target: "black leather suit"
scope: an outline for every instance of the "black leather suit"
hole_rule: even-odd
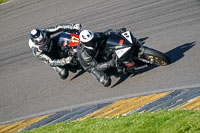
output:
[[[100,53],[103,48],[103,46],[102,44],[106,41],[107,37],[104,33],[103,33],[97,32],[99,33],[93,33],[95,34],[96,44],[94,44],[95,46],[95,48],[89,48],[87,47],[82,43],[81,42],[79,43],[78,52],[79,61],[84,70],[90,73],[100,82],[106,87],[107,87],[111,84],[111,80],[109,76],[106,75],[105,70],[106,70],[111,67],[115,65],[113,61],[113,60],[108,61],[103,63],[99,62],[100,55],[101,55]]]

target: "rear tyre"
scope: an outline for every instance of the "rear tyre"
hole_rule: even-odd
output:
[[[145,58],[151,62],[153,64],[155,64],[161,66],[165,66],[169,64],[171,63],[169,62],[171,62],[169,57],[163,53],[159,51],[146,47],[143,54]]]

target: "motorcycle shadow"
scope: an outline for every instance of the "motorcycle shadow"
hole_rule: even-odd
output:
[[[173,63],[178,61],[179,60],[184,57],[184,53],[190,49],[197,44],[195,43],[197,42],[189,42],[191,43],[186,43],[175,48],[165,53],[165,54],[170,58],[171,62],[170,64],[174,64]],[[126,80],[127,78],[132,77],[141,73],[143,73],[151,70],[159,66],[155,65],[150,65],[149,67],[145,68],[142,69],[137,71],[133,74],[129,74],[120,76],[120,79],[110,88],[113,88]],[[149,38],[147,37],[145,38],[143,38],[140,40],[144,39],[143,41]]]
[[[80,69],[80,71],[72,78],[69,80],[71,81],[77,78],[86,72],[82,69]]]

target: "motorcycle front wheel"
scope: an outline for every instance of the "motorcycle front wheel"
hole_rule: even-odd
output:
[[[155,64],[161,66],[165,66],[169,64],[171,63],[169,62],[171,62],[169,57],[163,53],[154,49],[153,49],[146,47],[143,54],[146,59],[148,60],[153,64]]]

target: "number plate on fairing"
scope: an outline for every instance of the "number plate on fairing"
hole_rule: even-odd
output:
[[[71,38],[69,46],[71,47],[76,46],[77,46],[80,40],[79,37],[79,35],[73,34],[71,32]]]
[[[133,43],[132,40],[130,31],[127,31],[121,34],[131,43]]]

